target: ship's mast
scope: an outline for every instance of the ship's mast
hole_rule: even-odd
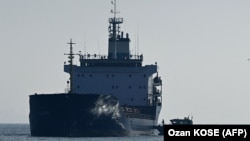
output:
[[[114,18],[116,18],[116,14],[119,13],[116,9],[116,0],[114,0],[110,2],[114,5],[114,7],[111,11],[111,13],[115,14],[114,15]]]
[[[74,54],[73,51],[73,44],[77,44],[75,43],[73,43],[72,40],[72,38],[69,43],[66,44],[70,44],[70,52],[71,53],[67,54],[64,55],[68,55],[69,60],[68,63],[69,61],[70,70],[69,75],[70,73],[70,80],[69,84],[70,82],[70,88],[69,93],[70,95],[73,91],[73,82],[72,84],[73,80],[71,79],[73,79],[72,75],[73,77],[73,63],[74,55],[78,55],[76,54]]]
[[[110,22],[109,29],[109,35],[112,40],[114,40],[115,48],[114,55],[114,59],[118,58],[117,57],[117,45],[116,47],[117,34],[118,36],[120,32],[120,28],[119,24],[123,23],[123,18],[118,18],[117,19],[116,14],[119,13],[116,8],[116,0],[112,0],[111,2],[114,6],[114,7],[111,11],[112,14],[113,12],[114,16],[113,18],[109,18],[109,24]]]

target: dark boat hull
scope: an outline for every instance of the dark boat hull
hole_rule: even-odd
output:
[[[47,136],[70,137],[87,137],[110,136],[127,136],[132,135],[132,133],[148,135],[150,134],[154,134],[153,124],[152,124],[155,120],[155,116],[152,116],[155,111],[151,106],[151,110],[144,110],[149,112],[151,116],[148,115],[149,118],[136,118],[137,114],[127,114],[124,117],[124,112],[120,112],[119,102],[116,97],[104,95],[92,94],[42,94],[36,95],[30,95],[30,112],[29,116],[30,124],[31,136]],[[134,123],[131,121],[137,121],[141,121]],[[133,117],[127,115],[133,115]]]

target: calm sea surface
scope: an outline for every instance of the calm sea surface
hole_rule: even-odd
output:
[[[163,141],[163,136],[148,136],[130,137],[118,137],[92,138],[72,138],[54,137],[32,137],[30,136],[30,132],[29,125],[27,124],[0,124],[0,141],[70,141],[68,140],[73,141]]]

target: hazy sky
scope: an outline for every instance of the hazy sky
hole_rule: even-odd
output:
[[[239,124],[250,123],[250,61],[246,60],[250,57],[250,0],[244,0],[139,0],[117,0],[120,13],[119,16],[124,18],[125,21],[121,29],[130,34],[131,42],[131,52],[135,53],[136,50],[144,55],[144,65],[158,63],[159,67],[159,73],[163,81],[163,107],[160,118],[164,118],[167,123],[173,118],[180,118],[193,114],[194,123],[203,124]],[[89,53],[107,54],[108,36],[108,20],[112,6],[110,0],[0,0],[0,47],[1,51],[0,88],[0,123],[29,123],[29,95],[36,93],[49,93],[64,92],[69,75],[63,72],[63,63],[68,59],[65,55],[69,50],[68,42],[71,38],[77,43],[74,47],[75,52],[86,50]]]

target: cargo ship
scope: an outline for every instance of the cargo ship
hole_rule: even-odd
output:
[[[117,17],[116,4],[116,0],[113,0],[114,9],[112,11],[113,16],[109,19],[108,55],[73,53],[73,43],[72,38],[69,42],[70,50],[67,54],[69,61],[64,63],[64,72],[69,73],[68,87],[66,92],[58,93],[39,94],[37,93],[29,95],[29,106],[30,110],[29,115],[30,128],[31,136],[73,137],[93,137],[116,136],[126,136],[153,135],[157,134],[156,127],[162,107],[162,80],[158,73],[158,67],[157,63],[147,65],[143,65],[143,55],[134,55],[130,53],[130,41],[129,34],[120,30],[120,27],[123,22],[123,18]],[[80,64],[76,66],[73,61],[78,55]]]

